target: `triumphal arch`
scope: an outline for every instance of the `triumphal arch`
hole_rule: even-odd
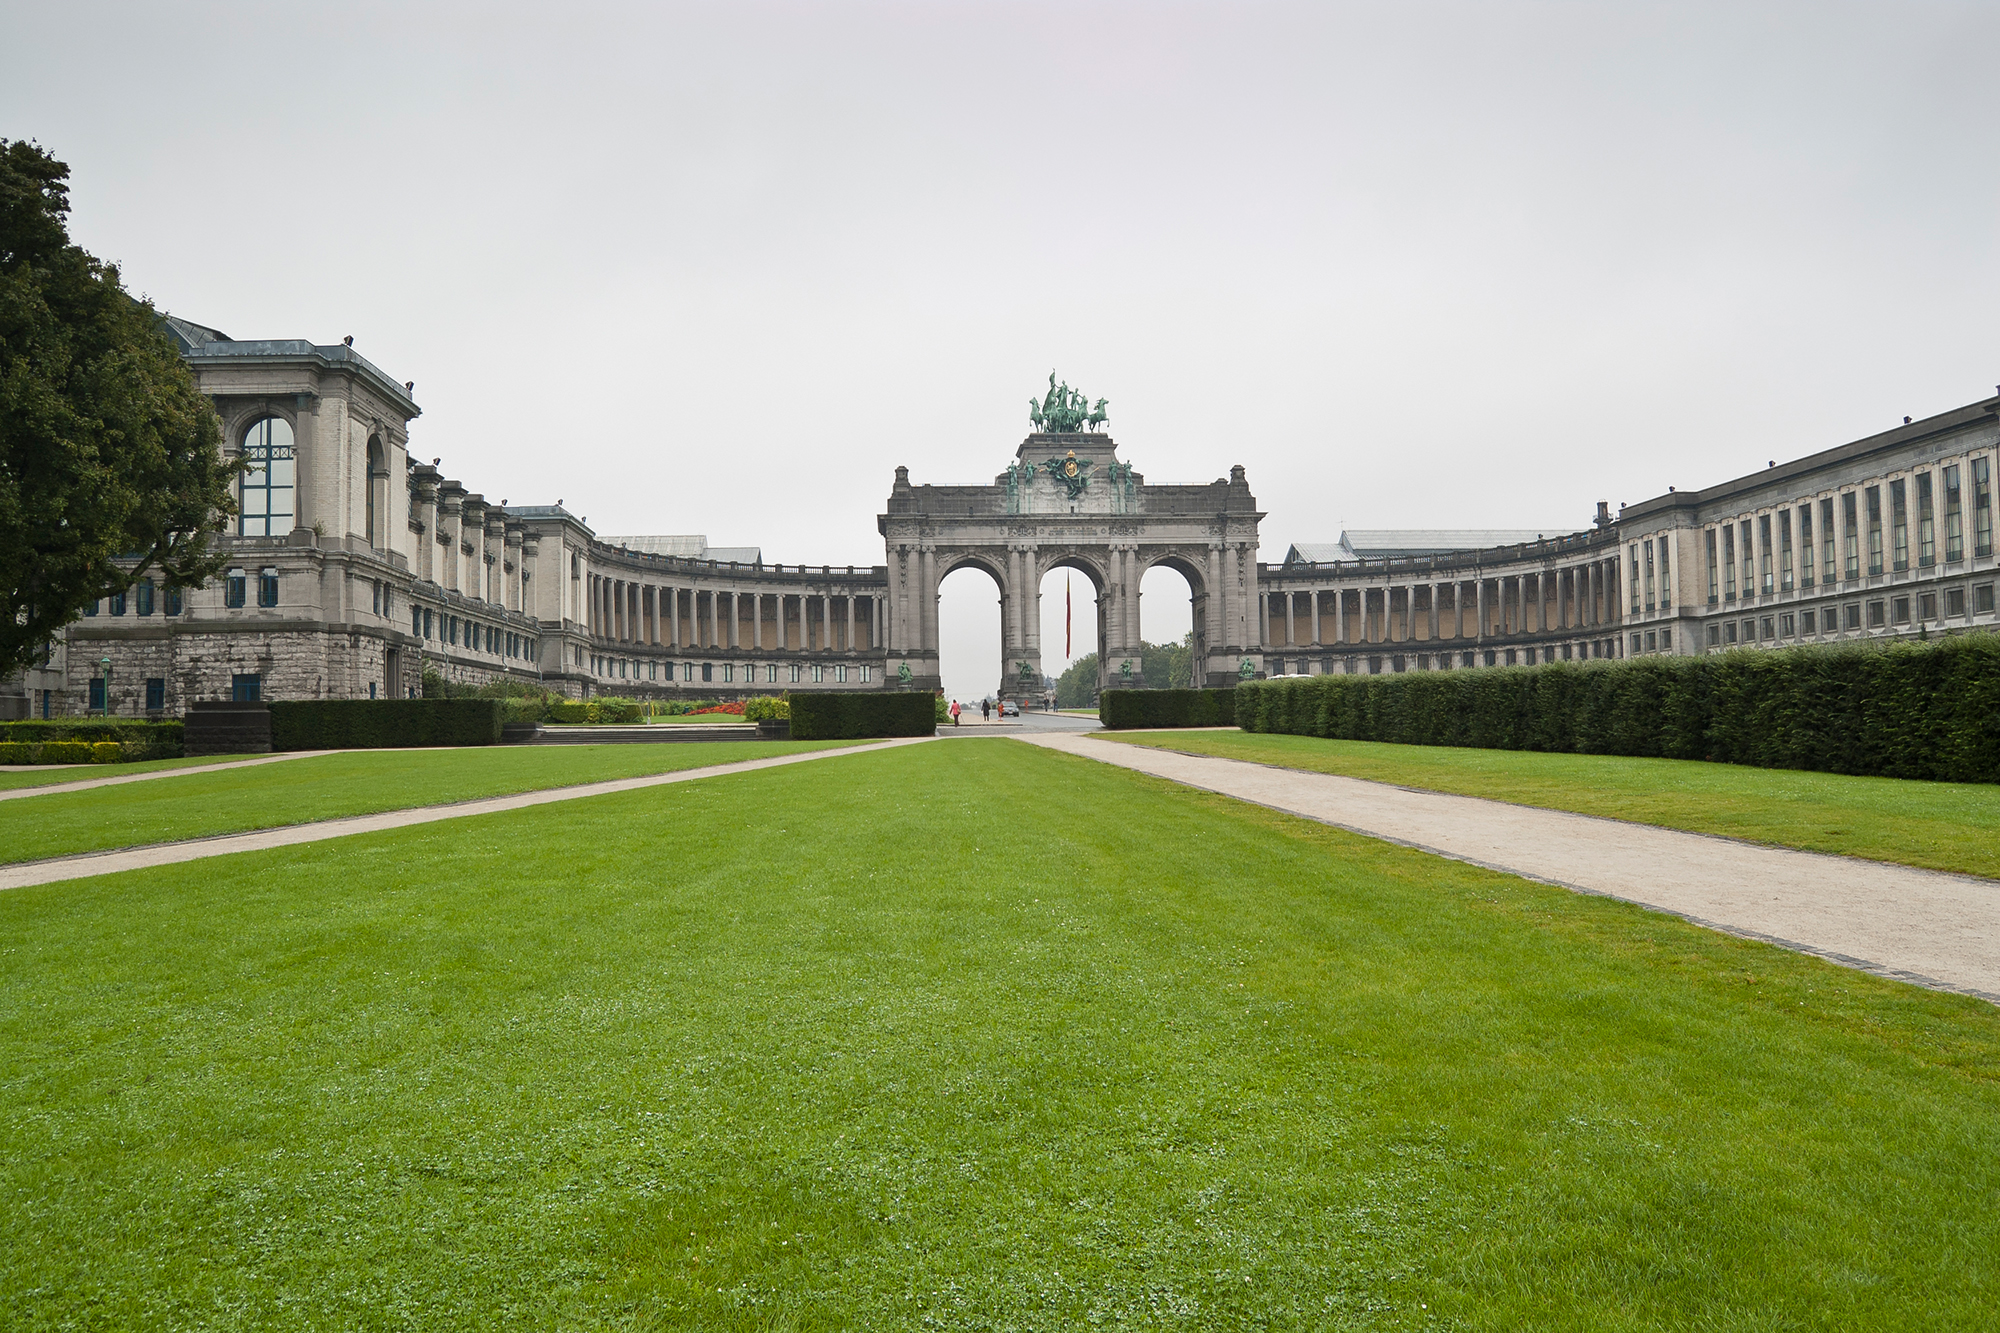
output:
[[[1163,565],[1182,573],[1192,591],[1195,672],[1213,686],[1264,674],[1257,562],[1259,513],[1241,466],[1205,486],[1148,485],[1105,430],[1102,399],[1094,408],[1052,378],[1049,397],[1032,405],[1030,433],[1005,469],[988,485],[913,485],[901,466],[878,526],[887,546],[888,669],[920,689],[940,686],[938,590],[943,578],[966,566],[983,570],[998,586],[1002,611],[1002,697],[1038,696],[1043,688],[1040,588],[1044,575],[1060,567],[1076,570],[1096,587],[1100,688],[1143,685],[1140,585],[1146,570]]]

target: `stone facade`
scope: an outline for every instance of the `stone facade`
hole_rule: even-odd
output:
[[[1002,606],[1002,694],[1041,692],[1040,582],[1052,569],[1076,569],[1097,591],[1100,687],[1143,686],[1139,583],[1157,565],[1180,571],[1192,591],[1197,670],[1211,686],[1272,674],[1457,669],[1992,630],[1996,625],[1993,487],[2000,442],[2000,398],[1989,399],[1696,492],[1670,492],[1569,533],[1470,549],[1343,559],[1346,548],[1299,543],[1282,564],[1258,563],[1260,512],[1241,466],[1203,486],[1149,485],[1104,433],[1030,434],[989,485],[915,485],[899,466],[878,524],[886,563],[868,568],[766,564],[755,547],[702,559],[681,539],[605,541],[560,505],[497,504],[409,455],[414,386],[398,383],[343,344],[232,341],[212,329],[169,320],[189,364],[223,420],[226,450],[256,456],[270,487],[246,490],[223,577],[177,593],[141,580],[69,625],[40,664],[0,685],[0,715],[179,714],[194,700],[401,697],[416,693],[427,670],[456,682],[530,681],[568,695],[727,696],[793,691],[938,687],[938,585],[957,568],[978,567],[994,579]]]

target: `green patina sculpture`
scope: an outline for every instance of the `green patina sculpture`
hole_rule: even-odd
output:
[[[1047,395],[1040,401],[1030,398],[1031,423],[1039,433],[1076,433],[1080,431],[1092,431],[1108,421],[1108,399],[1099,398],[1093,407],[1083,393],[1070,389],[1066,382],[1058,385],[1054,371],[1049,376],[1050,387]]]
[[[1120,674],[1123,679],[1128,682],[1131,680],[1133,673],[1133,662],[1128,658],[1121,661]]]
[[[1050,458],[1042,466],[1055,481],[1067,489],[1067,498],[1073,500],[1079,498],[1088,486],[1089,470],[1093,464],[1088,460],[1078,460],[1073,450],[1061,458]]]
[[[897,672],[899,681],[902,685],[907,687],[911,682],[913,674],[907,660],[900,664]]]
[[[1252,678],[1255,674],[1256,668],[1251,658],[1242,658],[1239,668],[1239,678],[1246,680]]]
[[[1025,682],[1031,682],[1034,678],[1034,671],[1029,661],[1019,660],[1017,664],[1020,678]]]

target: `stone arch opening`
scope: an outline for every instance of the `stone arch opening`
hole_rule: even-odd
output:
[[[389,477],[384,446],[379,435],[370,435],[366,449],[365,537],[370,547],[379,549],[386,545],[386,517],[388,510],[388,485]]]
[[[1207,603],[1199,570],[1182,557],[1170,556],[1153,560],[1142,575],[1139,600],[1140,614],[1139,638],[1143,645],[1168,651],[1147,653],[1144,685],[1155,688],[1185,687],[1197,681],[1206,655],[1206,637],[1202,629]]]
[[[1006,594],[1005,576],[989,562],[976,556],[962,556],[942,564],[937,596],[940,682],[945,694],[975,708],[980,699],[997,695],[1008,667],[1004,653]]]
[[[1106,617],[1110,599],[1103,595],[1107,581],[1105,573],[1094,561],[1081,554],[1057,552],[1044,559],[1036,590],[1039,596],[1043,671],[1049,679],[1060,681],[1076,663],[1096,654],[1095,690],[1102,690],[1104,683],[1103,645],[1108,641]],[[1068,699],[1067,704],[1080,704],[1080,699]]]

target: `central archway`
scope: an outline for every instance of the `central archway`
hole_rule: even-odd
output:
[[[939,581],[938,608],[941,686],[947,696],[975,706],[983,698],[996,697],[1007,667],[1004,651],[1004,591],[1000,575],[980,558],[966,557],[945,570]]]
[[[1139,606],[1142,578],[1154,566],[1170,567],[1188,581],[1197,651],[1194,676],[1214,686],[1265,673],[1257,564],[1259,513],[1241,467],[1204,486],[1151,486],[1118,456],[1110,436],[1087,433],[1029,435],[1012,463],[988,486],[913,486],[906,467],[899,467],[885,511],[878,519],[887,554],[890,671],[916,688],[941,688],[938,588],[945,575],[973,563],[992,575],[1001,591],[1002,696],[1020,699],[1040,693],[1044,673],[1041,584],[1049,570],[1065,567],[1086,571],[1097,591],[1100,688],[1145,685]]]

